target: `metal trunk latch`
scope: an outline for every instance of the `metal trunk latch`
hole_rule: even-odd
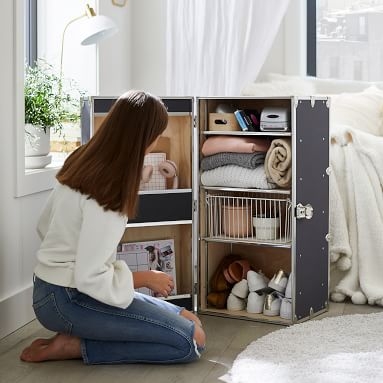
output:
[[[299,219],[303,219],[303,218],[307,219],[311,219],[313,216],[313,212],[314,210],[311,204],[301,205],[303,204],[299,203],[296,206],[296,218]]]

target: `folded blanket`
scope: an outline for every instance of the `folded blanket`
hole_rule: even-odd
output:
[[[213,155],[202,158],[201,163],[201,170],[208,170],[216,168],[221,166],[228,165],[236,165],[245,167],[251,169],[253,169],[259,165],[264,163],[265,157],[265,153],[260,152],[252,153],[239,153],[225,152],[221,152]]]
[[[205,171],[201,173],[201,181],[202,185],[207,186],[232,187],[241,188],[273,189],[276,188],[275,184],[268,182],[264,168],[264,165],[260,165],[254,169],[250,169],[235,165],[228,165]]]
[[[292,170],[291,167],[291,147],[290,140],[281,138],[272,140],[270,147],[266,153],[265,164],[265,170],[267,177],[270,182],[273,182],[277,185],[282,188],[289,188],[291,185]]]
[[[247,137],[233,136],[228,136],[218,135],[216,136],[212,136],[205,140],[202,146],[201,151],[204,156],[209,156],[221,152],[228,152],[247,153],[262,152],[266,153],[270,146],[270,140],[266,138]]]

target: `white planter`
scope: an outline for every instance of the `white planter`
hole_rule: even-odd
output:
[[[29,124],[25,124],[25,167],[28,169],[36,169],[43,168],[48,165],[51,161],[51,156],[49,155],[50,149],[50,130],[51,129],[47,128],[45,133],[43,128]]]
[[[29,124],[25,124],[25,156],[41,156],[48,155],[50,151],[50,130],[51,129],[47,128],[45,133],[43,128]]]

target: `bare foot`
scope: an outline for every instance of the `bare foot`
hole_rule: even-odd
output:
[[[202,324],[199,318],[193,313],[185,309],[183,309],[179,314],[187,319],[191,320],[201,327],[202,327]]]
[[[20,356],[20,360],[27,362],[40,362],[50,360],[81,359],[81,347],[79,338],[63,334],[59,334],[49,339],[38,339],[32,342],[31,345],[23,350]]]

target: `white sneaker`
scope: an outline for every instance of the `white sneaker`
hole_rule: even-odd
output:
[[[239,298],[233,294],[231,292],[227,300],[227,309],[231,311],[239,311],[244,310],[246,305],[244,299]]]
[[[247,297],[249,292],[248,285],[248,283],[246,279],[242,279],[241,281],[236,283],[233,287],[231,293],[240,298],[244,298],[243,299]]]
[[[274,292],[270,294],[267,294],[264,301],[263,314],[269,316],[277,316],[280,314],[280,310],[282,298],[278,292]]]
[[[285,298],[292,299],[292,286],[291,288],[292,282],[292,273],[290,273],[286,287],[285,292]]]
[[[280,308],[280,317],[284,319],[292,320],[292,300],[287,298],[282,298],[282,300]]]
[[[247,273],[247,279],[249,290],[249,291],[253,292],[255,291],[259,291],[266,288],[267,286],[267,282],[266,278],[263,274],[255,272],[256,271],[250,270]]]
[[[263,293],[254,292],[250,292],[248,296],[247,305],[247,312],[252,313],[262,313],[264,304],[265,294]]]
[[[267,285],[271,288],[283,294],[285,292],[288,280],[287,276],[283,270],[279,270],[272,278]]]

